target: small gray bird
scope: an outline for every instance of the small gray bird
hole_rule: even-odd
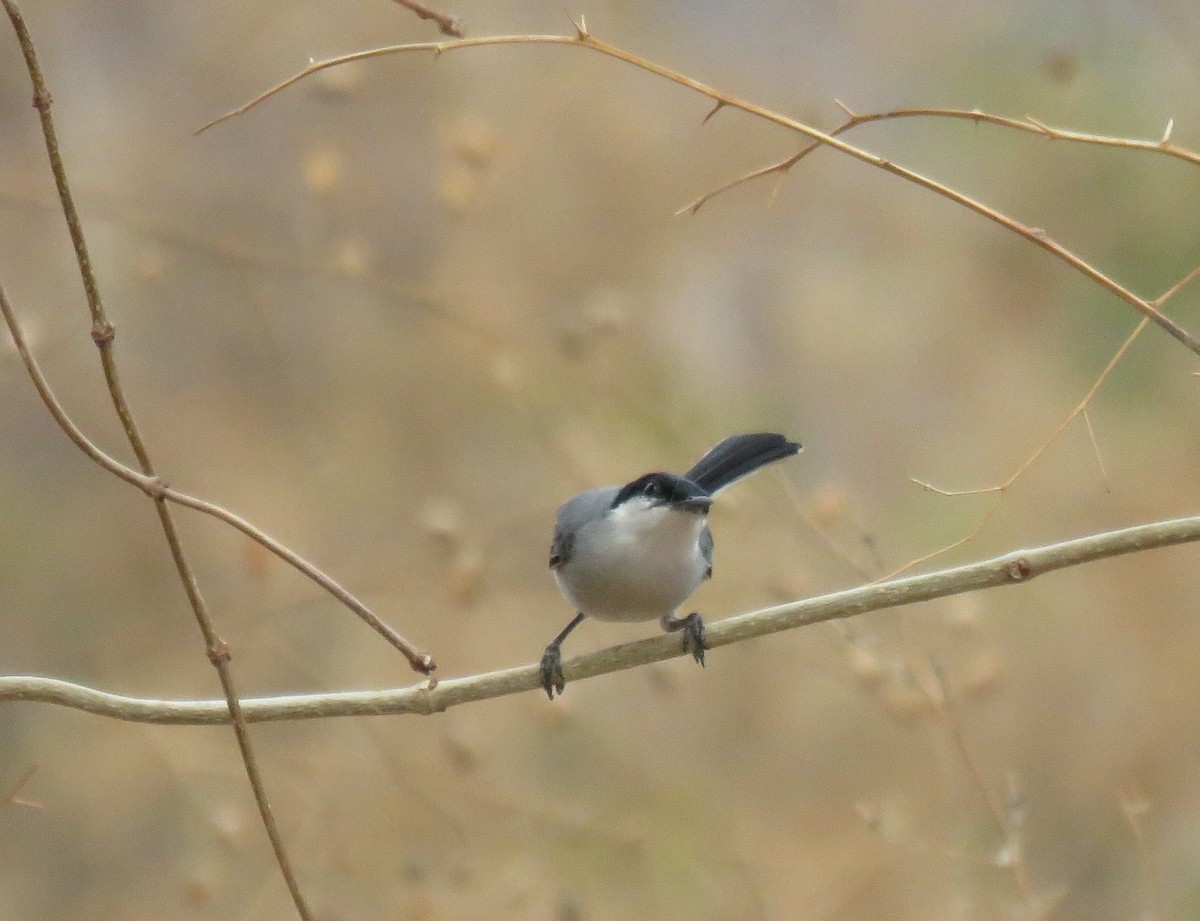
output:
[[[797,454],[803,448],[778,433],[731,435],[707,452],[685,475],[653,471],[623,486],[600,487],[577,495],[559,508],[549,562],[560,590],[579,612],[546,648],[540,663],[542,684],[551,699],[566,687],[561,664],[561,643],[586,616],[608,621],[643,621],[658,617],[665,632],[683,631],[684,648],[703,666],[705,646],[703,621],[697,612],[677,619],[674,612],[712,572],[713,537],[706,518],[717,492],[765,465]]]

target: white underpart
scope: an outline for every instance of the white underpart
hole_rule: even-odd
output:
[[[558,585],[577,610],[600,620],[639,621],[670,615],[693,593],[705,577],[707,562],[700,551],[699,538],[706,524],[704,515],[653,504],[645,498],[633,498],[617,507],[608,515],[579,529],[567,565],[554,572]]]

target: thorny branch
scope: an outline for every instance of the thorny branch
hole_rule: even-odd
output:
[[[173,522],[168,503],[184,505],[228,522],[316,580],[388,637],[418,671],[431,672],[433,660],[412,647],[331,579],[242,519],[217,506],[171,489],[155,472],[120,383],[114,353],[115,329],[107,318],[93,274],[79,218],[71,198],[50,114],[52,98],[44,83],[29,34],[13,0],[2,0],[26,57],[50,161],[81,272],[107,387],[141,471],[117,462],[91,443],[66,415],[27,348],[6,295],[0,287],[0,307],[27,368],[51,414],[76,445],[98,464],[146,493],[155,503],[171,551],[225,694],[223,701],[158,701],[123,698],[55,679],[0,677],[0,700],[41,700],[116,718],[155,723],[232,723],[262,817],[300,915],[310,917],[282,846],[249,744],[247,722],[360,714],[434,713],[459,704],[541,687],[535,665],[393,691],[240,700],[233,685],[228,649],[214,631]],[[1170,124],[1160,141],[1147,142],[1101,137],[1051,128],[1029,117],[1024,121],[953,110],[901,110],[864,116],[846,110],[849,121],[830,134],[719,91],[591,36],[581,21],[574,36],[507,36],[390,46],[316,63],[205,128],[243,112],[310,74],[348,61],[419,49],[440,53],[465,47],[501,44],[562,44],[589,48],[699,92],[716,102],[706,119],[725,107],[737,109],[812,138],[814,142],[788,159],[756,171],[702,197],[685,210],[695,210],[717,193],[758,176],[785,172],[816,146],[827,146],[942,195],[1032,241],[1139,310],[1145,318],[1096,383],[1096,387],[1148,322],[1153,321],[1198,354],[1200,343],[1157,309],[1169,294],[1150,302],[1136,296],[1043,234],[929,178],[840,140],[837,135],[869,121],[920,115],[972,119],[1043,134],[1046,138],[1154,150],[1195,163],[1200,157],[1170,142]],[[1144,525],[1046,546],[940,572],[890,581],[733,617],[709,627],[708,642],[713,648],[777,631],[967,591],[1026,581],[1044,572],[1120,554],[1200,540],[1200,517]],[[661,636],[570,659],[563,668],[572,681],[680,655],[677,638]],[[436,21],[444,34],[461,35],[455,20],[410,0],[396,0],[422,17]],[[1069,418],[1085,412],[1095,387]]]
[[[115,328],[108,319],[99,292],[81,224],[68,183],[51,114],[52,97],[41,70],[32,38],[14,0],[2,0],[17,36],[33,86],[33,101],[40,118],[47,152],[82,279],[92,320],[92,337],[99,350],[107,388],[124,431],[141,469],[141,477],[154,484],[159,482],[118,377],[114,349]],[[207,654],[218,675],[224,697],[222,703],[233,728],[243,765],[270,844],[301,921],[309,921],[313,917],[303,896],[272,811],[250,739],[233,676],[228,645],[217,635],[169,508],[160,489],[150,492],[173,560],[205,644]],[[28,370],[33,374],[32,356],[26,347],[6,295],[0,288],[0,307]],[[44,399],[51,393],[43,377],[39,390]],[[68,421],[60,406],[55,418],[60,422]],[[79,439],[86,440],[76,429]]]
[[[91,336],[98,349],[108,393],[140,470],[124,467],[90,444],[58,404],[28,349],[6,294],[0,287],[0,308],[23,360],[49,410],[73,441],[91,458],[123,478],[142,487],[153,502],[178,575],[204,642],[206,654],[216,670],[224,697],[221,704],[233,729],[241,758],[264,829],[298,915],[304,921],[314,918],[304,898],[273,813],[251,741],[234,679],[229,647],[216,631],[166,498],[169,490],[158,477],[120,381],[114,348],[115,328],[108,319],[98,287],[81,222],[68,181],[51,112],[53,98],[43,74],[32,37],[15,0],[1,0],[16,35],[33,88],[33,104],[38,112],[47,154],[85,292],[92,323]],[[209,504],[193,500],[193,508]]]
[[[313,62],[304,69],[238,107],[210,121],[196,130],[197,134],[249,110],[298,82],[320,71],[349,62],[408,52],[430,52],[436,55],[465,48],[509,44],[548,44],[585,48],[616,59],[690,89],[711,99],[716,104],[706,117],[706,121],[723,108],[733,108],[808,137],[814,141],[913,183],[961,205],[1017,234],[1053,255],[1130,305],[1200,356],[1200,340],[1164,314],[1150,302],[1136,295],[1048,236],[1041,228],[1029,227],[983,203],[919,173],[843,141],[836,136],[754,103],[736,97],[593,36],[581,19],[574,35],[501,35],[386,46]],[[781,168],[778,164],[751,175],[761,175]],[[1169,130],[1162,141],[1169,143]],[[1051,130],[1042,125],[1043,133]]]
[[[1049,126],[1030,116],[1020,119],[989,114],[978,110],[963,110],[944,108],[906,108],[873,113],[856,113],[840,101],[834,101],[848,117],[843,123],[829,132],[830,136],[837,137],[864,124],[880,121],[921,117],[971,121],[1039,134],[1047,139],[1161,153],[1200,166],[1200,154],[1174,144],[1170,139],[1174,123],[1169,121],[1162,138],[1152,141],[1090,134]],[[707,192],[680,209],[677,213],[694,213],[709,201],[723,193],[759,178],[774,174],[783,175],[822,144],[813,141],[782,160],[750,171]]]
[[[975,489],[951,490],[938,487],[931,483],[914,478],[913,482],[924,489],[946,497],[993,494],[994,498],[969,532],[953,541],[908,562],[889,575],[894,576],[929,561],[973,540],[1000,507],[1004,495],[1063,433],[1075,418],[1082,417],[1095,452],[1102,477],[1104,477],[1104,465],[1097,448],[1095,436],[1088,413],[1088,408],[1103,384],[1128,352],[1150,322],[1145,316],[1116,350],[1080,401],[1049,436],[1001,483]],[[1199,265],[1152,302],[1159,307],[1186,287],[1200,277],[1200,266]]]
[[[174,489],[157,476],[141,473],[121,463],[100,449],[72,421],[56,397],[29,348],[6,293],[0,284],[0,310],[27,371],[52,417],[77,447],[97,464],[156,500],[171,502],[211,516],[235,528],[303,573],[343,603],[405,655],[413,669],[423,674],[431,674],[437,667],[431,655],[418,649],[392,627],[382,620],[365,604],[323,571],[243,518],[218,505]]]

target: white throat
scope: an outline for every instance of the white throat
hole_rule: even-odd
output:
[[[706,526],[706,515],[655,503],[644,497],[634,497],[619,505],[602,518],[589,523],[576,536],[571,562],[555,575],[566,597],[584,614],[603,620],[647,620],[669,615],[691,595],[702,581],[709,566],[698,541]]]

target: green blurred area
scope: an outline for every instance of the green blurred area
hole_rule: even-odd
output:
[[[713,517],[717,575],[693,600],[709,619],[865,582],[971,533],[993,500],[934,496],[909,478],[957,490],[1002,482],[1050,437],[1140,319],[1130,308],[1028,242],[915,186],[827,150],[678,217],[675,212],[723,182],[795,152],[798,138],[727,109],[704,125],[705,99],[610,59],[571,48],[511,46],[381,59],[327,71],[197,138],[193,129],[317,58],[387,43],[436,39],[432,27],[388,3],[163,5],[124,3],[27,5],[132,405],[159,469],[173,486],[230,507],[324,568],[457,676],[532,662],[571,615],[545,567],[553,509],[577,489],[687,465],[727,433],[774,428],[805,442],[805,454],[723,495]],[[570,685],[561,701],[528,694],[418,717],[256,727],[252,736],[304,889],[322,918],[1189,918],[1200,906],[1194,862],[1200,806],[1198,551],[1183,546],[1061,572],[1032,583],[714,650],[704,672],[683,660]],[[596,35],[705,82],[831,130],[842,116],[834,97],[859,112],[916,106],[973,108],[1083,131],[1154,140],[1174,118],[1176,144],[1200,151],[1200,14],[1184,3],[638,5],[609,0],[582,10]],[[136,727],[39,705],[0,706],[0,791],[37,765],[18,802],[0,809],[0,918],[293,918],[228,730]],[[148,502],[81,456],[51,422],[8,343],[0,347],[1,671],[49,675],[149,697],[215,697],[219,690]],[[864,126],[846,138],[1037,227],[1143,297],[1156,298],[1200,262],[1200,170],[1156,153],[1082,146],[965,122],[907,119]],[[1097,447],[1077,419],[1009,490],[977,536],[927,568],[1197,510],[1197,357],[1151,326],[1088,409]],[[414,679],[395,652],[316,587],[225,526],[179,511],[187,545],[244,695],[397,686]],[[129,456],[107,398],[18,51],[0,41],[0,276],[58,395],[80,426],[116,457]],[[471,35],[570,30],[557,5],[514,2],[458,6]],[[584,624],[567,653],[649,635],[655,626]],[[1194,334],[1200,329],[1195,287],[1165,308]],[[1020,852],[1004,844],[988,801],[1020,829]],[[938,710],[940,669],[953,707]]]

